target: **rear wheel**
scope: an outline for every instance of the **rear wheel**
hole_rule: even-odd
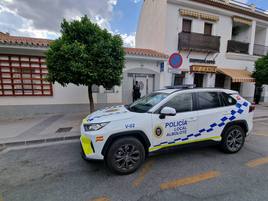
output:
[[[245,131],[239,126],[236,125],[228,127],[222,136],[221,147],[222,150],[227,153],[236,153],[239,151],[240,151],[244,144],[245,140]]]
[[[108,150],[105,159],[106,163],[110,170],[118,174],[129,174],[137,170],[142,164],[145,159],[145,152],[143,144],[137,139],[133,137],[124,137],[113,142],[109,149]]]

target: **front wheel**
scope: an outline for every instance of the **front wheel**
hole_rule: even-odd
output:
[[[129,174],[137,170],[142,164],[145,159],[145,152],[143,144],[137,139],[133,137],[124,137],[113,142],[108,151],[105,158],[106,163],[109,169],[118,174]]]
[[[222,136],[221,147],[222,150],[227,153],[236,153],[240,151],[244,144],[245,140],[245,131],[239,126],[236,125],[228,127]]]

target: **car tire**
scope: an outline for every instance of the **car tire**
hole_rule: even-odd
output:
[[[141,166],[145,159],[145,150],[143,144],[137,139],[133,137],[125,137],[116,140],[112,143],[107,152],[105,159],[105,161],[109,169],[113,172],[117,174],[124,175],[130,174],[134,172]]]
[[[242,148],[244,146],[245,138],[246,135],[244,129],[237,125],[234,125],[227,128],[222,135],[222,140],[220,144],[221,149],[223,152],[231,154],[239,152]]]

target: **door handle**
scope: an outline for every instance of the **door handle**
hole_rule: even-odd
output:
[[[190,121],[188,122],[195,121],[197,120],[197,117],[192,117],[186,120]]]

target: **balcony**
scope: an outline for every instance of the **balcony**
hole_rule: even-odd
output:
[[[249,43],[246,43],[233,40],[229,40],[228,43],[227,52],[237,53],[244,54],[249,54]]]
[[[189,50],[205,52],[209,52],[214,53],[219,52],[220,46],[220,37],[218,36],[214,36],[206,35],[198,33],[190,33],[182,32],[180,33],[179,34],[179,40],[178,49],[181,50]]]
[[[255,44],[254,46],[254,50],[253,54],[256,56],[266,56],[268,53],[268,47],[263,45]]]

